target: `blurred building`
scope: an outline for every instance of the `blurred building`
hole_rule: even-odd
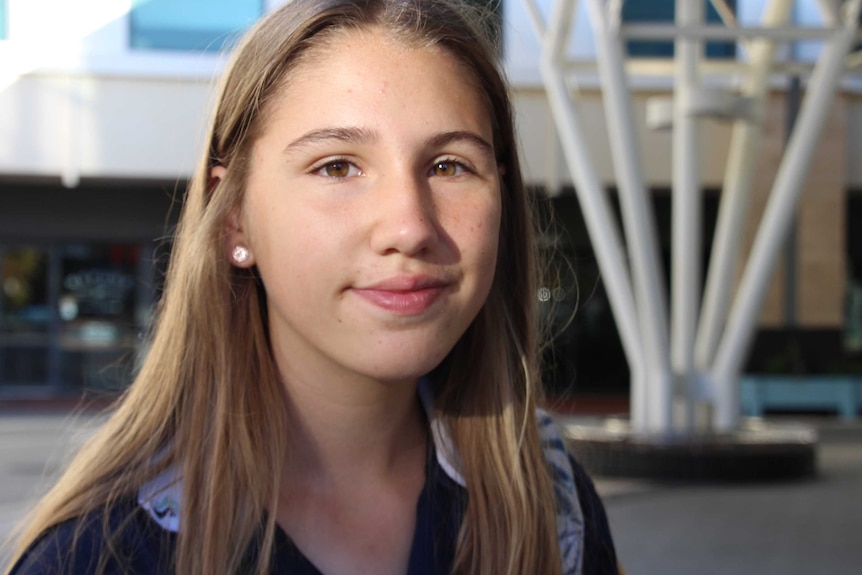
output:
[[[244,29],[281,0],[0,0],[0,397],[77,393],[84,388],[116,388],[127,382],[159,291],[184,187],[200,152],[215,79],[224,62],[224,52]],[[804,193],[795,230],[763,313],[751,370],[819,373],[862,369],[862,129],[862,77],[849,75],[836,99]],[[502,57],[514,88],[527,180],[559,223],[559,232],[544,238],[570,265],[547,288],[557,306],[552,320],[560,332],[549,359],[553,384],[560,390],[625,392],[629,382],[625,362],[555,132],[539,74],[539,48],[521,0],[502,1]],[[599,173],[613,195],[614,177],[598,81],[590,68],[596,56],[584,8],[571,48],[585,62],[579,85]],[[788,79],[776,76],[749,223],[749,245],[779,162],[787,131]],[[640,137],[667,264],[670,238],[671,133],[647,130],[643,121]],[[628,45],[638,113],[644,119],[647,98],[672,92],[669,43],[641,42]],[[706,121],[702,177],[706,193],[704,255],[707,259],[723,179],[730,125]],[[628,0],[622,13],[628,21],[672,21],[673,0]],[[738,0],[728,3],[742,24],[756,25],[767,0]],[[717,64],[743,57],[734,44],[710,43],[706,54]],[[802,25],[820,25],[815,1],[799,1],[794,18]],[[783,48],[792,59],[813,62],[819,48],[813,43]],[[726,74],[716,81],[733,82]]]
[[[119,387],[127,382],[161,284],[183,190],[201,147],[215,79],[224,59],[222,51],[271,6],[260,0],[85,0],[0,0],[0,205],[0,394],[20,396],[75,392],[83,388]]]

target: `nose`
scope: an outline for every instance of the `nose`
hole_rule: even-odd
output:
[[[427,179],[407,173],[403,174],[392,174],[382,179],[379,194],[374,194],[376,205],[370,207],[375,215],[371,238],[372,250],[382,255],[397,253],[412,256],[432,251],[440,240],[439,223],[433,196]]]

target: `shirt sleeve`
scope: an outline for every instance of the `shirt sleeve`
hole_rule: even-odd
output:
[[[44,575],[87,574],[95,572],[98,564],[98,549],[102,543],[95,540],[91,529],[79,529],[78,521],[72,520],[51,528],[27,551],[10,571],[10,575]]]
[[[12,568],[9,575],[88,575],[98,573],[105,575],[137,575],[164,574],[173,572],[171,559],[175,542],[171,535],[165,535],[137,506],[123,506],[114,509],[106,526],[104,511],[93,512],[80,518],[67,521],[49,529],[32,545]]]

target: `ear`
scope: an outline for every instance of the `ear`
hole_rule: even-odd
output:
[[[231,211],[227,218],[225,225],[225,243],[224,247],[227,258],[235,267],[244,268],[249,268],[256,264],[250,246],[248,238],[243,225],[241,214],[238,209]],[[219,185],[227,173],[227,168],[221,165],[217,165],[211,169],[209,187],[212,189]],[[236,250],[238,246],[245,248],[247,256],[241,259],[236,257]]]

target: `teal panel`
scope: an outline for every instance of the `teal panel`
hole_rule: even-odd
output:
[[[623,6],[622,21],[633,23],[674,23],[676,0],[625,0]],[[629,56],[644,58],[672,58],[674,54],[674,46],[672,41],[628,41],[627,46]],[[736,52],[735,42],[707,42],[706,47],[706,58],[735,58]],[[721,23],[720,16],[708,0],[703,0],[706,6],[707,14],[707,23],[713,24]],[[731,0],[728,4],[732,10],[736,11],[736,0]]]
[[[261,17],[263,10],[263,0],[133,0],[130,16],[130,44],[132,49],[217,52],[232,46],[245,30]]]
[[[7,20],[7,6],[5,0],[0,0],[0,39],[5,39],[8,37]]]

